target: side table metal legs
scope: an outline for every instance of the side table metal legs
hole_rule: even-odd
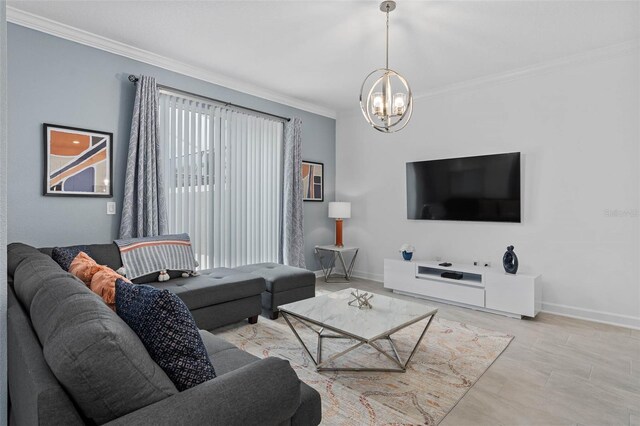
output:
[[[338,251],[328,250],[316,247],[314,251],[317,259],[322,269],[325,280],[325,282],[349,282],[353,271],[354,264],[359,250],[355,248],[354,254],[347,268],[347,266],[342,251]],[[345,274],[334,273],[337,259],[338,260]],[[323,256],[322,252],[330,253],[330,256]],[[331,257],[327,263],[326,259],[327,257]]]

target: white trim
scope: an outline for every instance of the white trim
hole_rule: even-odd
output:
[[[197,67],[120,42],[21,10],[11,6],[7,6],[7,21],[61,38],[132,59],[224,87],[271,101],[323,116],[335,119],[337,115],[335,110],[307,102],[216,73],[201,67]]]
[[[637,317],[613,313],[558,304],[547,302],[542,302],[542,312],[568,317],[606,324],[628,328],[636,329],[640,329],[640,317]]]
[[[368,272],[354,270],[352,273],[352,277],[357,278],[383,283],[383,274],[379,274],[367,273]],[[313,271],[317,278],[323,279],[324,275],[322,270],[316,270],[318,271]],[[348,281],[344,281],[344,283],[348,283]]]
[[[384,281],[384,276],[383,274],[373,273],[366,272],[366,271],[355,270],[352,272],[352,276],[357,278],[366,279],[372,281],[383,283]]]

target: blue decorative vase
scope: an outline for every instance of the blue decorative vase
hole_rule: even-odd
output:
[[[503,266],[506,273],[516,274],[519,266],[518,258],[514,251],[514,246],[507,246],[507,250],[503,257]]]
[[[404,260],[406,261],[410,261],[412,259],[413,253],[413,252],[402,251],[402,255]]]

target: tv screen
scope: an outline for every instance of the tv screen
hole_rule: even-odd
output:
[[[520,153],[500,154],[406,163],[407,219],[430,220],[476,221],[499,222],[521,222],[521,203]]]

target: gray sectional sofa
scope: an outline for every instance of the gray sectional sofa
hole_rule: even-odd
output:
[[[8,246],[8,356],[10,425],[80,425],[85,424],[142,425],[318,425],[321,419],[320,394],[299,380],[288,361],[276,358],[258,359],[205,330],[200,332],[218,377],[180,393],[151,358],[138,338],[124,322],[81,282],[63,270],[45,253],[24,244],[15,243]],[[180,278],[163,283],[173,286],[194,313],[203,312],[200,323],[217,324],[238,317],[233,308],[243,311],[242,318],[260,313],[260,299],[265,285],[264,280],[251,281],[237,289],[232,283],[247,274],[235,270],[224,276],[219,271],[203,275],[203,280],[222,282],[222,288],[210,295],[203,290],[204,284],[180,283]],[[110,258],[107,251],[101,259],[94,247],[97,262],[118,268],[119,259]],[[226,320],[203,318],[206,311],[227,316]]]

